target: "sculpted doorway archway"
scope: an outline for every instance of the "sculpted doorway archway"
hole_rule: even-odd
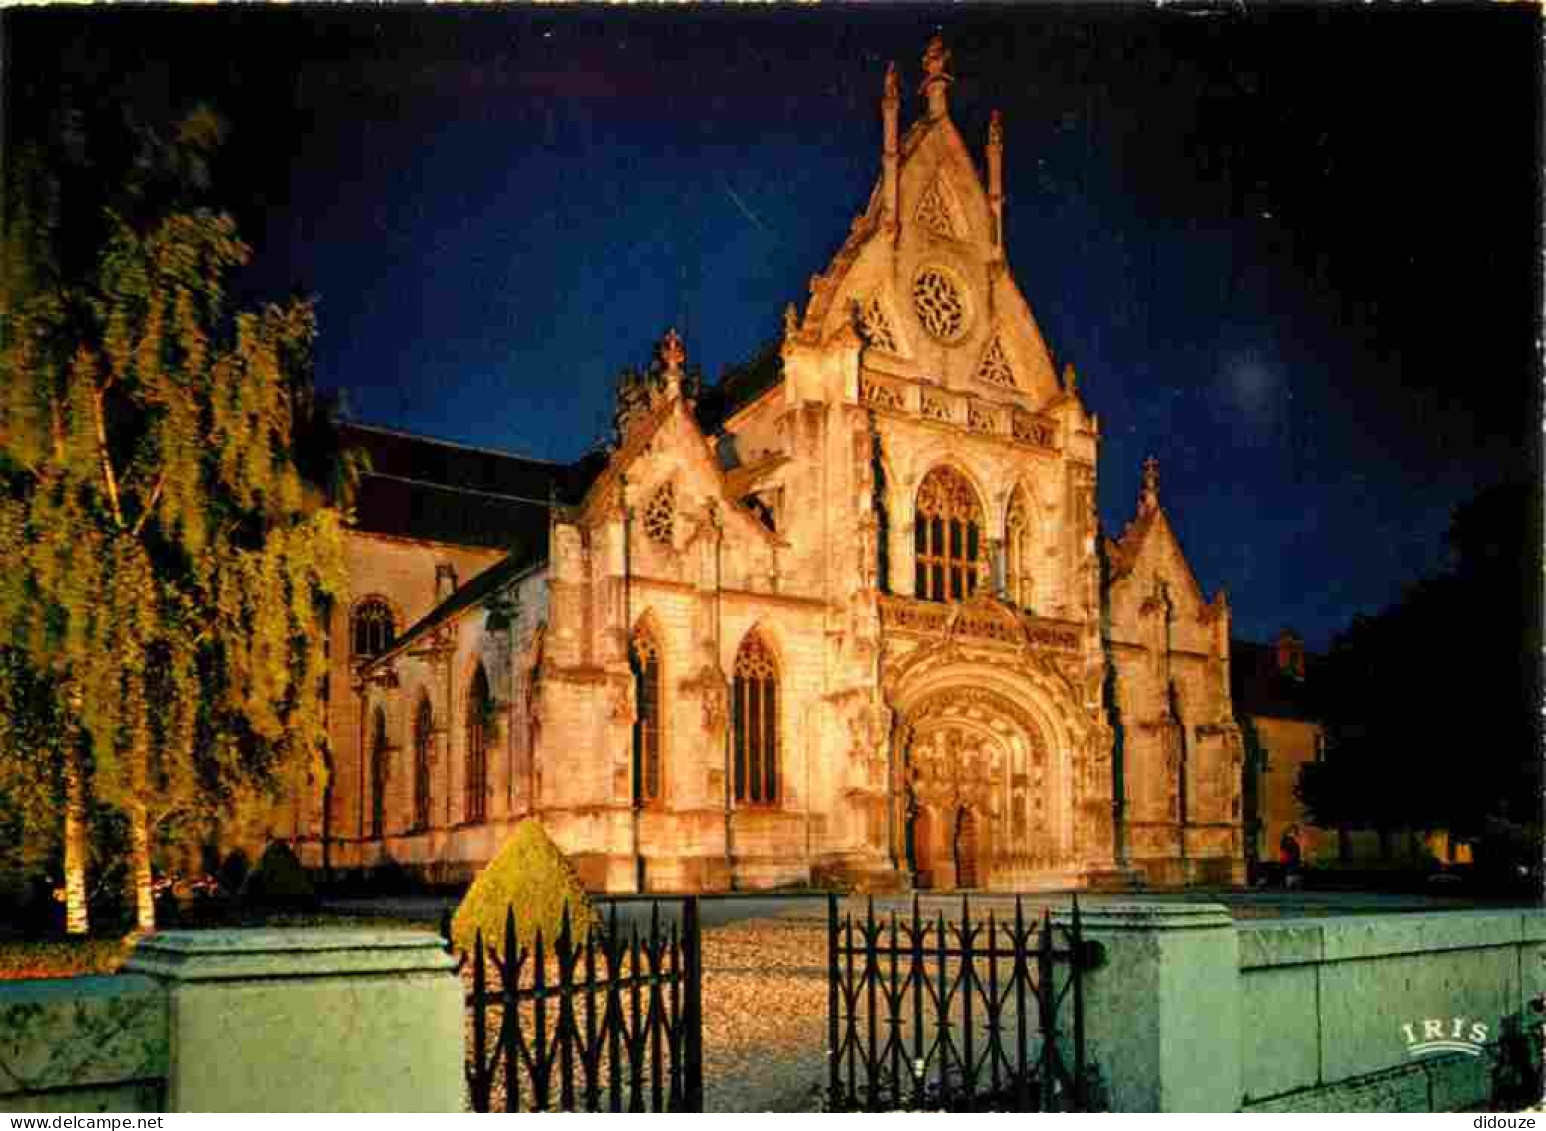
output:
[[[941,890],[960,888],[1011,888],[1027,884],[1063,865],[1070,853],[1068,807],[1064,794],[1066,779],[1045,736],[1047,730],[1029,707],[980,686],[954,686],[933,691],[906,709],[900,787],[911,851],[909,861],[917,887]]]

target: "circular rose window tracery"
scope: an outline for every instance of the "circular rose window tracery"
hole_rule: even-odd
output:
[[[943,341],[952,342],[964,335],[967,322],[967,305],[961,286],[952,274],[940,267],[925,267],[916,276],[913,285],[913,300],[916,313],[924,328],[933,336]]]

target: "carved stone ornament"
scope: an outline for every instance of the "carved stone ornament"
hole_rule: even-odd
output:
[[[711,664],[705,664],[696,674],[680,683],[679,688],[684,694],[700,696],[703,726],[706,733],[711,737],[722,735],[727,724],[729,712],[729,694],[726,678],[720,670]]]
[[[632,725],[636,718],[635,691],[632,680],[620,679],[612,684],[609,694],[609,717],[614,724]]]

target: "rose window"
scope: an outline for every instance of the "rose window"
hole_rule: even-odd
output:
[[[913,295],[915,310],[922,325],[932,336],[950,343],[960,338],[965,331],[967,316],[965,300],[957,282],[941,268],[928,267],[921,271],[914,280]]]

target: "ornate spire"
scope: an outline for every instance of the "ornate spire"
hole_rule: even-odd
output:
[[[686,360],[686,352],[680,337],[674,327],[666,332],[659,348],[660,358],[665,367],[664,372],[668,389],[673,392],[680,392],[682,377],[682,367]]]
[[[1071,362],[1065,363],[1063,375],[1064,379],[1064,386],[1067,393],[1072,394],[1077,391],[1077,374],[1075,368]]]
[[[987,141],[988,187],[989,200],[993,223],[993,256],[995,263],[1003,260],[1003,142],[1002,119],[1000,111],[994,108],[990,116]]]
[[[948,113],[947,96],[948,87],[954,78],[946,72],[951,56],[940,35],[935,35],[930,41],[923,57],[923,69],[926,76],[921,87],[927,101],[929,118],[945,117]]]
[[[1143,462],[1142,481],[1139,503],[1139,514],[1146,514],[1159,508],[1159,462],[1152,454]]]
[[[888,231],[895,235],[899,230],[898,220],[899,204],[899,111],[900,104],[898,77],[894,63],[888,63],[883,86],[883,97],[881,103],[883,130],[883,188],[882,201],[883,223]]]

